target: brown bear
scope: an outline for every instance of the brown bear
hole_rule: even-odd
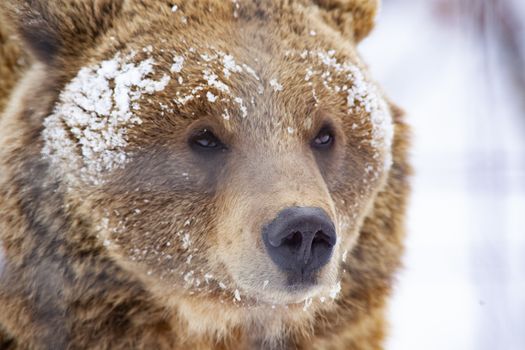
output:
[[[385,306],[402,256],[403,224],[410,168],[407,162],[408,132],[401,113],[371,80],[355,46],[371,30],[378,4],[373,0],[10,0],[1,2],[0,61],[0,349],[381,349],[385,333]]]

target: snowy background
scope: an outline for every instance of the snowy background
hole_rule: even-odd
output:
[[[387,346],[389,350],[433,349],[520,350],[525,348],[525,0],[384,0],[375,31],[362,44],[361,51],[376,78],[392,99],[406,110],[414,133],[412,157],[415,169],[404,270],[401,274],[390,309],[391,333]]]

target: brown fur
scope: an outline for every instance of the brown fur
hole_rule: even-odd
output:
[[[12,31],[13,30],[4,23],[0,25],[0,105],[0,111],[4,110],[10,94],[14,85],[18,80],[22,71],[23,71],[26,65],[26,59],[23,54],[19,44],[19,40],[17,40]]]
[[[354,46],[371,30],[377,6],[376,1],[358,0],[172,1],[64,0],[35,1],[19,0],[0,5],[3,15],[24,42],[34,62],[21,79],[15,63],[21,55],[2,21],[0,25],[0,111],[4,109],[0,123],[0,246],[7,262],[0,270],[0,348],[27,349],[211,349],[292,348],[303,349],[381,349],[386,330],[384,311],[403,249],[404,219],[410,169],[407,162],[408,132],[400,110],[390,104],[394,119],[393,166],[375,179],[364,170],[367,164],[378,166],[373,159],[374,150],[367,141],[372,125],[367,121],[357,125],[362,115],[347,115],[340,98],[321,89],[316,104],[304,79],[304,63],[296,56],[286,56],[285,51],[301,52],[305,49],[336,49],[338,58],[350,60],[364,69]],[[136,59],[144,59],[151,44],[159,73],[169,73],[173,52],[191,52],[192,47],[198,51],[184,66],[191,83],[201,75],[203,60],[197,55],[211,45],[251,64],[265,83],[277,75],[286,88],[278,94],[269,89],[257,96],[257,80],[230,78],[232,90],[246,101],[255,96],[247,118],[234,111],[228,123],[218,117],[229,104],[219,101],[213,105],[200,98],[178,107],[171,102],[183,87],[173,78],[164,90],[143,99],[137,112],[144,123],[130,129],[127,149],[134,154],[132,161],[110,173],[101,185],[67,182],[58,168],[42,155],[44,119],[52,113],[61,92],[81,68],[113,57],[116,52],[138,51]],[[322,207],[339,226],[340,244],[332,262],[319,273],[319,284],[325,286],[341,278],[341,292],[334,301],[316,302],[303,311],[302,298],[282,289],[282,277],[266,256],[259,240],[260,230],[281,209],[296,205]],[[190,132],[204,126],[211,127],[231,149],[212,159],[201,160],[186,148]],[[333,123],[337,142],[331,154],[319,157],[304,146],[326,120]],[[191,249],[184,247],[182,237],[186,232],[191,238]],[[344,262],[339,258],[346,246],[350,252]],[[262,287],[262,279],[269,280],[267,292]],[[107,217],[109,230],[99,225]],[[170,9],[175,2],[179,8],[174,14]],[[166,111],[158,106],[162,103],[171,107]],[[242,289],[240,301],[234,292]]]

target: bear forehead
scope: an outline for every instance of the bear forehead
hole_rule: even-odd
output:
[[[290,134],[294,134],[300,126],[297,114],[309,123],[307,110],[336,105],[354,120],[354,127],[370,124],[370,146],[377,150],[378,158],[386,154],[384,162],[389,166],[392,137],[392,119],[385,101],[376,85],[367,78],[365,71],[343,54],[335,50],[283,48],[278,54],[264,55],[238,53],[239,49],[225,50],[212,45],[194,46],[183,38],[178,46],[171,48],[167,39],[161,39],[158,45],[151,44],[134,50],[120,51],[112,56],[81,68],[76,75],[62,90],[52,113],[44,121],[44,156],[50,159],[70,182],[101,184],[103,175],[123,166],[133,157],[127,150],[130,129],[137,129],[151,118],[172,118],[182,114],[190,118],[200,118],[195,114],[196,106],[203,106],[225,125],[256,124],[261,118],[259,101],[264,100],[266,106],[286,105],[286,99],[300,99],[292,104],[293,108],[304,108],[304,111],[288,111],[292,115],[269,113]],[[142,114],[143,105],[146,101],[158,111],[153,116]]]

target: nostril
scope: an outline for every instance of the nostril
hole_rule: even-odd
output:
[[[326,234],[321,230],[320,230],[316,232],[313,240],[312,243],[313,246],[318,245],[325,245],[330,247],[334,245],[332,237],[330,235]]]
[[[302,235],[299,231],[294,231],[283,240],[282,245],[287,246],[291,248],[300,247],[302,243]]]

